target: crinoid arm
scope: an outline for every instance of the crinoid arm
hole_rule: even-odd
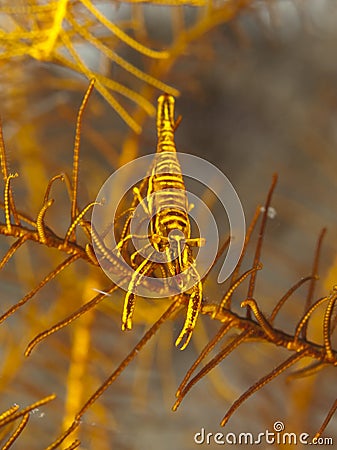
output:
[[[102,395],[120,375],[144,347],[152,337],[156,334],[159,329],[179,308],[181,306],[182,300],[181,296],[176,296],[171,304],[160,317],[144,335],[131,351],[124,359],[117,368],[101,385],[89,398],[76,415],[71,425],[49,446],[47,450],[53,450],[59,446],[69,435],[79,427],[82,418],[87,411]]]
[[[233,414],[246,399],[250,396],[270,382],[277,377],[283,372],[293,365],[305,356],[305,351],[303,351],[296,353],[290,357],[288,359],[278,366],[265,376],[263,377],[239,397],[232,405],[224,417],[221,422],[221,426],[225,426],[225,425]]]

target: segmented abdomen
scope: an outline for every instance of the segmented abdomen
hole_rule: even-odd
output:
[[[181,173],[180,165],[174,152],[158,154],[158,160],[153,170],[153,174],[151,178],[151,183],[150,190],[153,195],[150,211],[153,218],[153,230],[158,234],[167,237],[170,231],[177,229],[183,232],[186,238],[190,238],[190,226],[187,211],[188,206],[184,182]]]
[[[185,186],[179,162],[177,157],[174,139],[174,130],[175,126],[174,117],[174,98],[167,95],[162,95],[158,100],[158,111],[157,124],[158,140],[156,157],[153,169],[149,180],[148,195],[154,194],[149,203],[149,207],[152,218],[152,223],[153,231],[158,234],[167,237],[170,231],[177,229],[183,232],[186,238],[190,238],[190,223],[187,213],[188,205]]]

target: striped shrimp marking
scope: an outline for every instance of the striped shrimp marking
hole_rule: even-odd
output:
[[[201,306],[202,298],[202,283],[199,276],[192,251],[192,247],[200,247],[205,244],[204,238],[191,238],[191,226],[188,214],[189,206],[183,177],[177,156],[174,138],[174,133],[178,123],[174,119],[174,97],[165,93],[159,97],[157,113],[157,151],[154,162],[150,171],[146,191],[147,206],[142,205],[150,219],[149,228],[149,236],[154,252],[161,252],[165,257],[165,261],[160,266],[162,273],[177,279],[179,292],[183,292],[186,280],[186,272],[188,280],[193,281],[193,286],[186,291],[189,297],[185,321],[182,329],[175,343],[181,350],[185,349],[191,338]],[[136,266],[127,288],[122,315],[122,330],[128,330],[132,328],[132,318],[135,305],[135,288],[140,284],[143,277],[154,271],[156,264],[150,260],[151,254]],[[128,233],[129,217],[117,247],[122,248],[124,244],[134,236]],[[140,204],[143,200],[141,194],[142,188],[134,188],[134,192]],[[131,261],[135,262],[135,256],[140,252],[135,252],[131,257]]]

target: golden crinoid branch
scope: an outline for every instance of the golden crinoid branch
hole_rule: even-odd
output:
[[[4,200],[2,206],[4,210],[5,222],[0,224],[0,234],[16,238],[16,240],[5,254],[0,261],[0,269],[2,269],[21,246],[30,241],[49,247],[54,248],[66,254],[67,258],[43,278],[35,288],[25,295],[22,299],[12,306],[0,316],[0,324],[31,299],[36,293],[78,259],[83,259],[91,264],[99,265],[88,251],[90,243],[83,247],[77,243],[75,232],[76,227],[81,226],[90,240],[90,231],[84,217],[87,212],[94,204],[93,202],[86,206],[82,211],[78,211],[78,182],[80,133],[83,111],[93,87],[92,81],[84,98],[79,112],[75,136],[72,183],[65,174],[56,175],[49,181],[45,193],[42,206],[35,220],[22,213],[16,212],[15,206],[12,195],[12,187],[10,182],[15,176],[7,173],[6,157],[2,137],[0,140],[1,146],[1,164],[4,181]],[[45,222],[46,215],[53,202],[49,197],[53,183],[59,179],[65,181],[70,198],[71,203],[70,224],[67,232],[64,237],[58,236]],[[14,222],[11,221],[14,216]]]
[[[73,159],[72,181],[71,188],[71,218],[72,222],[74,222],[77,211],[78,182],[79,162],[80,143],[81,125],[84,111],[88,101],[90,95],[93,89],[95,81],[96,80],[92,79],[86,92],[79,110],[76,123],[75,140],[74,144]]]
[[[324,317],[323,326],[323,332],[324,344],[326,355],[329,361],[337,365],[337,361],[332,348],[331,343],[331,322],[332,316],[337,299],[337,286],[336,284],[327,299],[328,303],[325,313]]]
[[[317,438],[319,438],[322,434],[327,426],[332,417],[337,409],[337,399],[336,399],[330,409],[326,417],[317,433],[316,433],[314,437]]]
[[[28,345],[25,351],[25,356],[29,356],[34,348],[38,344],[43,340],[54,333],[60,330],[75,320],[88,311],[96,306],[108,295],[112,294],[117,288],[114,284],[112,287],[107,289],[104,293],[100,293],[91,300],[83,305],[77,310],[73,313],[47,330],[44,331],[37,335]]]
[[[142,81],[160,90],[172,93],[172,95],[178,95],[178,91],[139,69],[119,56],[108,46],[103,43],[97,38],[85,27],[78,25],[76,19],[70,15],[68,19],[71,26],[84,40],[92,45],[101,53],[110,60],[135,76]],[[138,125],[109,91],[103,82],[104,80],[96,73],[88,69],[73,45],[71,40],[66,32],[62,32],[60,36],[64,46],[68,51],[76,65],[88,78],[97,78],[97,83],[96,88],[110,104],[122,118],[136,133],[140,133],[141,129]],[[69,65],[62,55],[56,54],[54,57],[66,66],[73,67],[73,64]],[[128,91],[119,89],[117,84],[114,89],[120,94],[128,97],[129,99],[134,100],[130,95],[126,95]],[[149,112],[148,103],[144,101],[139,105]],[[151,107],[151,113],[154,111]]]
[[[66,448],[63,449],[65,450],[73,450],[79,447],[80,446],[80,442],[77,438],[71,445],[66,447]]]
[[[306,350],[301,351],[296,353],[290,357],[285,361],[274,369],[268,374],[262,378],[252,386],[233,403],[224,417],[221,422],[221,426],[224,426],[232,415],[243,402],[250,396],[282,373],[301,359],[306,355]]]
[[[246,253],[248,245],[250,241],[253,232],[256,226],[259,217],[261,212],[261,207],[257,206],[252,220],[247,230],[244,243],[244,246],[238,262],[235,268],[231,277],[230,285],[233,287],[239,277],[242,262]],[[231,300],[234,290],[230,289],[223,298],[219,306],[219,312],[224,308],[231,309]]]
[[[176,392],[176,400],[173,406],[173,411],[177,410],[184,398],[194,385],[204,377],[242,344],[251,340],[271,343],[277,346],[281,346],[294,353],[273,370],[264,376],[245,391],[231,406],[222,420],[220,425],[224,426],[233,414],[248,398],[305,357],[310,357],[315,361],[308,366],[294,373],[294,377],[307,376],[317,372],[328,365],[337,366],[337,353],[331,346],[331,336],[334,329],[334,308],[337,298],[337,290],[336,286],[327,297],[319,299],[311,305],[314,288],[318,278],[318,270],[320,255],[325,229],[322,229],[316,247],[311,275],[303,278],[293,285],[275,305],[269,317],[261,311],[256,300],[252,297],[256,280],[258,266],[239,277],[238,272],[231,280],[230,286],[220,302],[220,306],[213,304],[205,304],[201,312],[208,315],[214,320],[218,320],[224,324],[207,344],[185,375]],[[306,301],[306,311],[299,319],[293,334],[288,334],[281,330],[274,327],[274,321],[280,310],[295,291],[306,282],[310,282],[308,295]],[[316,308],[327,303],[322,323],[323,344],[311,342],[307,339],[306,333],[302,333]],[[251,279],[246,297],[241,303],[241,307],[248,307],[254,316],[241,316],[232,311],[229,300],[240,282],[250,275]],[[265,233],[268,209],[276,182],[275,175],[266,201],[254,258],[254,263],[260,264],[263,237]],[[197,368],[207,356],[219,343],[222,344],[220,351],[211,359],[194,375]],[[252,231],[256,224],[258,213],[256,213],[248,230],[247,236],[242,255],[245,255]],[[320,436],[337,408],[336,401],[332,406],[326,418],[317,435]],[[236,336],[229,332],[235,330],[239,332]],[[230,335],[224,345],[222,342]]]
[[[19,225],[19,220],[17,214],[14,204],[12,192],[10,188],[9,181],[9,177],[6,157],[5,150],[2,128],[1,117],[0,119],[0,158],[1,170],[2,176],[6,187],[8,182],[8,187],[5,191],[5,210],[7,215],[9,210],[12,212],[15,220],[15,224]],[[6,214],[6,221],[8,220]]]
[[[183,300],[183,296],[179,295],[173,299],[173,302],[154,324],[150,328],[136,345],[115,370],[89,398],[78,413],[76,415],[73,422],[68,429],[63,432],[46,450],[52,450],[56,448],[73,432],[79,427],[82,418],[86,411],[94,404],[119,376],[157,332],[163,323],[167,321],[179,308]]]
[[[26,413],[22,418],[18,426],[17,427],[5,443],[2,448],[2,450],[8,450],[14,443],[17,440],[21,433],[24,429],[28,422],[29,418],[29,413]]]
[[[252,339],[264,342],[269,342],[277,346],[282,346],[294,353],[273,370],[255,383],[235,401],[221,422],[223,426],[235,411],[246,399],[308,355],[322,365],[336,364],[336,353],[331,349],[333,361],[329,352],[329,344],[320,345],[309,341],[301,336],[301,330],[304,324],[311,316],[316,306],[312,305],[300,319],[295,334],[291,335],[275,328],[273,324],[280,310],[293,293],[306,282],[317,279],[316,268],[318,267],[319,255],[321,247],[321,236],[315,252],[313,275],[308,276],[300,280],[289,289],[276,304],[268,318],[263,314],[255,300],[247,295],[241,306],[251,308],[254,317],[240,316],[227,307],[227,299],[231,297],[240,284],[250,277],[248,293],[253,294],[256,281],[256,277],[252,280],[251,275],[262,269],[261,258],[263,238],[265,233],[268,211],[276,181],[275,175],[264,208],[254,261],[257,265],[242,274],[237,273],[231,281],[228,289],[220,303],[221,307],[211,304],[205,304],[202,308],[202,314],[210,315],[213,320],[222,322],[220,329],[203,350],[185,376],[176,393],[177,399],[172,410],[177,409],[185,396],[195,384],[242,344]],[[174,301],[168,309],[150,329],[111,375],[90,397],[74,418],[72,423],[49,448],[50,450],[55,448],[77,429],[84,414],[100,397],[117,378],[160,327],[186,300],[186,294],[180,294]],[[191,378],[197,367],[214,348],[233,330],[239,330],[239,335],[229,338],[222,348],[195,376]],[[261,208],[255,214],[250,226],[244,248],[245,255],[253,231],[256,226]],[[329,300],[329,306],[325,314],[325,323],[331,322],[332,302],[336,300],[333,293],[323,301]],[[58,326],[65,326],[67,320],[54,327],[55,332]],[[328,328],[325,334],[330,336],[332,327]],[[40,340],[38,338],[29,345],[33,346]],[[221,250],[226,249],[227,241]],[[81,313],[80,309],[76,314]]]
[[[52,394],[32,404],[21,410],[20,411],[19,405],[15,405],[11,407],[0,415],[0,430],[8,425],[15,422],[19,419],[21,419],[19,423],[7,440],[3,443],[2,450],[8,450],[12,446],[26,426],[30,416],[31,411],[44,405],[55,399],[57,395]]]
[[[256,248],[253,265],[256,267],[260,262],[261,253],[264,235],[267,222],[268,213],[271,202],[271,200],[277,181],[277,174],[274,173],[271,186],[269,190],[264,208],[264,213],[262,217]],[[251,275],[248,289],[247,298],[248,300],[253,298],[256,280],[257,273],[255,270]],[[250,317],[250,308],[247,308],[247,317]]]
[[[188,297],[184,294],[174,297],[172,303],[169,307],[162,315],[150,328],[112,374],[97,390],[87,401],[75,417],[73,422],[64,433],[47,448],[51,450],[58,447],[71,433],[77,429],[80,424],[82,417],[85,413],[101,396],[118,377],[144,347],[147,343],[156,333],[162,324],[170,318],[178,310]],[[24,355],[28,356],[37,344],[53,333],[58,331],[83,314],[90,309],[97,305],[108,294],[110,294],[118,288],[114,285],[104,292],[100,293],[93,299],[84,305],[67,318],[51,327],[50,329],[41,333],[32,340],[27,347]],[[219,259],[229,244],[231,238],[228,238],[221,247],[216,257],[215,262]]]
[[[84,218],[87,213],[94,203],[92,202],[81,210],[78,205],[78,178],[81,123],[84,109],[93,86],[92,80],[79,110],[75,136],[72,177],[70,178],[65,174],[60,174],[52,177],[48,183],[43,196],[43,201],[39,211],[34,219],[16,210],[12,194],[12,183],[14,176],[8,173],[5,149],[2,138],[1,154],[2,170],[4,182],[4,192],[1,206],[4,210],[3,219],[0,223],[0,233],[6,236],[15,238],[14,242],[0,260],[0,269],[4,268],[10,259],[26,242],[31,241],[42,246],[54,248],[67,257],[54,268],[32,289],[6,311],[1,311],[0,323],[6,320],[25,304],[46,285],[76,261],[81,259],[93,265],[98,265],[97,261],[90,252],[90,227]],[[55,201],[51,198],[53,185],[57,180],[64,181],[69,196],[71,207],[69,213],[69,226],[63,237],[58,236],[48,224],[48,212]],[[7,440],[4,448],[10,448],[25,427],[29,416],[30,408],[20,411],[15,407],[5,412],[0,418],[0,427],[22,419],[9,437],[6,429],[5,436]],[[78,243],[75,230],[80,225],[88,238],[88,242],[83,246]],[[101,294],[93,298],[91,302],[82,308],[82,313],[98,304],[106,296]],[[31,409],[35,408],[54,398],[49,396],[48,398],[34,404]],[[75,448],[79,447],[79,441],[75,440],[68,448]],[[40,333],[35,340],[34,345],[43,338]],[[66,323],[76,319],[78,315],[73,315]],[[113,292],[117,287],[113,285],[107,292]],[[48,330],[43,336],[50,334]]]
[[[193,42],[202,37],[210,30],[224,23],[232,22],[244,10],[252,14],[254,9],[250,7],[254,0],[231,0],[218,2],[213,0],[150,0],[145,2],[137,0],[122,1],[106,4],[101,0],[51,0],[44,2],[14,0],[10,5],[0,5],[0,15],[1,23],[6,25],[0,31],[0,60],[11,61],[16,58],[28,56],[36,60],[58,64],[83,75],[89,80],[95,78],[97,81],[96,88],[105,99],[136,134],[141,131],[142,115],[154,115],[155,109],[150,102],[155,89],[177,96],[179,91],[163,81],[178,58],[187,53],[188,48]],[[150,40],[145,18],[148,7],[145,3],[170,6],[169,13],[165,12],[167,26],[173,30],[172,42],[168,44],[157,43],[159,50],[148,47]],[[140,55],[137,65],[122,54],[125,46]],[[104,63],[93,69],[91,64],[81,51],[83,47],[91,55]],[[123,21],[116,18],[119,4],[124,4],[130,19]],[[112,76],[107,69],[111,62],[121,73],[122,82],[118,82],[116,74]],[[130,113],[126,104],[130,101],[143,111],[139,114]],[[185,20],[184,16],[189,17],[190,6],[198,8],[198,12],[192,21]],[[178,16],[183,20],[176,20]]]
[[[317,282],[319,269],[319,259],[321,251],[322,244],[326,233],[326,228],[323,228],[318,239],[316,247],[315,254],[312,267],[312,273],[308,291],[305,305],[304,310],[307,311],[310,307],[312,303],[314,297],[314,293]],[[302,337],[305,338],[307,329],[307,322],[302,329]]]
[[[337,297],[335,288],[326,297],[314,301],[314,289],[318,276],[319,260],[324,232],[320,235],[317,245],[313,264],[309,275],[295,283],[280,299],[273,299],[272,310],[269,315],[263,312],[255,292],[256,279],[262,268],[262,251],[267,222],[268,212],[276,182],[275,175],[263,210],[258,207],[248,230],[243,252],[238,265],[231,278],[226,292],[218,302],[202,304],[201,314],[209,316],[210,320],[220,322],[220,329],[209,341],[186,374],[176,393],[176,402],[173,409],[177,409],[187,394],[195,384],[209,373],[242,344],[251,341],[266,342],[283,347],[292,353],[278,366],[255,383],[234,402],[222,420],[223,426],[237,409],[252,395],[307,356],[315,361],[297,376],[303,376],[328,366],[337,365],[336,353],[332,346],[331,338],[336,322],[334,312]],[[16,239],[0,262],[0,268],[4,267],[17,250],[29,240],[47,247],[55,248],[66,255],[66,259],[43,279],[36,287],[0,317],[0,322],[6,319],[31,298],[45,285],[77,260],[82,259],[91,264],[97,265],[94,252],[89,241],[83,246],[78,243],[75,231],[78,226],[82,228],[87,236],[91,226],[84,219],[86,212],[93,206],[92,202],[83,208],[79,208],[78,193],[78,173],[81,125],[83,117],[83,111],[94,82],[92,82],[84,99],[78,115],[75,138],[72,178],[62,174],[56,175],[49,181],[44,194],[41,208],[34,219],[16,210],[12,195],[12,189],[21,179],[13,180],[7,169],[5,153],[3,146],[2,168],[4,183],[4,198],[3,203],[4,219],[0,226],[0,233]],[[73,422],[48,448],[55,449],[74,431],[79,427],[84,415],[93,404],[98,401],[105,392],[157,332],[164,322],[170,319],[188,300],[188,296],[183,294],[174,298],[170,306],[111,374],[86,401],[76,414],[72,414]],[[48,215],[53,207],[52,191],[53,185],[57,180],[64,181],[69,194],[71,206],[68,229],[63,237],[59,237],[48,225]],[[285,308],[289,299],[306,282],[310,283],[307,297],[303,303],[305,312],[298,319],[294,332],[289,334],[275,327],[275,322],[281,309]],[[108,295],[118,288],[112,284],[104,293],[100,293],[79,309],[47,330],[40,333],[30,342],[25,353],[27,357],[35,346],[48,336],[64,327],[97,305]],[[318,344],[307,339],[305,329],[309,321],[320,306],[325,307],[322,323],[323,344]],[[26,425],[28,418],[27,408],[19,416],[17,408],[13,408],[0,417],[0,422],[11,416],[11,421],[21,420],[16,429],[8,439],[6,444],[8,449]],[[261,223],[254,257],[249,269],[241,274],[241,265],[247,255],[247,250],[259,219]],[[114,253],[106,248],[101,236],[93,230],[92,236],[106,260],[111,265],[118,271],[122,270]],[[233,298],[237,291],[249,280],[248,292],[240,300],[240,304],[249,311],[249,315],[235,313],[232,308]],[[317,435],[321,434],[337,408],[335,401]],[[196,374],[196,372],[217,345],[222,348]],[[80,442],[76,439],[66,448],[71,449],[79,447]],[[123,215],[132,212],[133,208],[124,211]],[[229,243],[228,239],[222,247],[223,251]]]
[[[32,1],[28,1],[25,5],[14,3],[10,6],[0,6],[0,15],[4,15],[10,18],[8,27],[0,31],[1,60],[9,60],[16,57],[29,56],[40,61],[48,61],[63,65],[83,74],[89,79],[97,78],[97,89],[130,127],[136,132],[140,132],[139,126],[116,98],[115,94],[127,98],[143,107],[150,114],[154,114],[154,109],[146,99],[133,90],[104,76],[98,72],[91,70],[86,62],[83,62],[78,51],[75,47],[80,43],[92,46],[94,50],[108,59],[143,82],[174,95],[178,95],[178,91],[136,67],[118,55],[115,48],[119,42],[124,44],[148,58],[155,59],[168,59],[169,55],[167,51],[159,51],[149,48],[130,36],[119,26],[111,21],[100,11],[99,7],[102,2],[94,2],[87,0],[58,0],[39,5]],[[111,38],[116,37],[116,42]]]

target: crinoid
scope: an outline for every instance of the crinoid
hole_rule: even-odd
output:
[[[8,238],[14,238],[14,242],[5,253],[1,259],[0,266],[2,270],[9,264],[11,259],[15,258],[20,249],[29,242],[40,245],[47,248],[56,249],[60,255],[66,255],[62,262],[55,267],[32,289],[17,302],[1,313],[0,321],[2,325],[21,308],[29,302],[41,290],[76,261],[81,260],[98,267],[98,263],[91,249],[90,224],[83,219],[85,215],[96,202],[91,202],[80,211],[78,207],[78,180],[80,137],[81,124],[83,112],[95,82],[91,81],[79,111],[75,138],[72,176],[68,178],[67,174],[59,174],[52,177],[47,185],[43,198],[42,206],[34,219],[27,214],[18,211],[14,199],[12,182],[19,174],[9,174],[2,129],[0,133],[0,146],[1,168],[4,185],[4,196],[1,205],[3,212],[3,218],[0,223],[0,233]],[[51,197],[53,185],[58,180],[63,181],[69,194],[70,202],[70,223],[63,237],[56,234],[51,227],[46,224],[46,217],[48,209],[52,207],[54,201]],[[4,448],[9,448],[19,435],[27,423],[29,410],[36,408],[53,399],[54,395],[20,411],[16,411],[16,407],[3,414],[0,421],[0,426],[6,426],[10,422],[14,422],[22,416],[22,420],[8,439],[8,429],[4,431],[3,438],[8,440]],[[83,309],[82,313],[97,304],[107,296],[102,293],[94,296],[90,302]],[[77,239],[76,232],[76,226],[81,226],[88,243],[81,245]],[[112,286],[111,288],[107,287],[107,292],[112,292],[116,287]],[[74,443],[70,448],[75,448],[78,443]],[[26,355],[31,351],[28,347]],[[68,320],[74,320],[76,316]]]
[[[236,279],[241,260],[232,278],[231,286],[219,304],[208,304],[203,306],[202,313],[208,315],[214,320],[218,320],[223,324],[206,346],[188,371],[178,388],[176,394],[177,399],[172,409],[176,411],[184,398],[191,389],[197,383],[234,351],[242,344],[250,341],[259,342],[268,342],[287,349],[291,354],[288,358],[247,389],[231,406],[221,421],[223,427],[241,404],[257,391],[273,380],[305,357],[309,357],[314,361],[307,366],[293,373],[290,377],[304,377],[318,372],[328,365],[337,366],[337,352],[331,347],[331,337],[336,324],[336,315],[334,311],[334,307],[337,300],[337,286],[326,296],[313,302],[314,288],[318,278],[319,259],[322,243],[326,231],[324,228],[319,236],[314,259],[311,274],[301,279],[289,289],[275,305],[271,313],[268,317],[260,310],[258,303],[254,298],[254,293],[257,271],[252,272],[247,293],[244,299],[241,303],[241,307],[246,309],[246,315],[239,315],[232,310],[231,303],[232,291],[246,274]],[[294,292],[306,282],[310,283],[303,314],[298,319],[297,325],[293,333],[289,334],[275,327],[274,322],[279,312]],[[307,325],[314,311],[321,305],[327,304],[322,320],[323,344],[310,341],[306,334]],[[274,176],[272,185],[265,204],[254,260],[254,267],[260,268],[262,243],[272,194],[278,177]],[[222,349],[212,358],[193,376],[199,365],[220,342]],[[320,437],[336,409],[336,400],[315,437]],[[256,222],[255,217],[248,232],[243,256],[250,238],[250,234]],[[236,329],[236,337],[232,332]]]
[[[0,14],[8,17],[13,25],[1,31],[2,60],[26,56],[30,56],[40,61],[51,61],[83,74],[89,79],[96,78],[96,88],[129,126],[138,133],[141,131],[140,127],[117,99],[116,94],[140,105],[149,114],[153,114],[153,107],[145,98],[134,90],[90,68],[88,64],[78,50],[78,40],[91,46],[93,50],[102,55],[128,73],[132,74],[140,81],[177,95],[177,91],[129,62],[122,57],[114,50],[120,41],[145,57],[157,59],[167,59],[170,54],[166,51],[159,51],[153,50],[142,44],[124,31],[121,27],[110,21],[95,3],[88,0],[73,1],[63,0],[58,2],[50,1],[43,4],[29,1],[24,5],[15,2],[10,6],[0,6]]]
[[[35,220],[17,211],[13,198],[11,180],[18,177],[18,174],[8,174],[4,143],[2,133],[0,137],[1,167],[5,187],[4,192],[4,200],[1,205],[4,211],[4,222],[0,224],[0,234],[17,239],[2,258],[0,262],[0,269],[5,266],[19,248],[27,242],[32,241],[45,246],[57,249],[68,256],[64,261],[48,274],[44,278],[41,282],[18,302],[1,315],[0,324],[4,321],[28,301],[41,289],[64,270],[80,258],[94,264],[90,252],[89,245],[85,248],[76,243],[75,231],[79,224],[90,237],[88,225],[83,218],[94,204],[90,202],[82,211],[78,210],[77,202],[78,166],[79,138],[81,119],[85,105],[94,83],[90,85],[79,112],[74,149],[74,157],[73,172],[71,181],[64,173],[54,176],[49,182],[46,189],[42,206]],[[45,223],[45,215],[54,202],[50,197],[51,187],[56,180],[61,180],[65,182],[71,198],[71,222],[67,232],[63,238],[59,237]]]
[[[176,411],[191,389],[232,353],[244,344],[270,343],[276,349],[280,347],[291,353],[282,363],[254,383],[233,403],[220,423],[224,426],[239,406],[253,394],[304,358],[311,358],[309,365],[294,372],[290,377],[304,377],[318,372],[329,366],[337,366],[337,355],[332,343],[332,335],[336,326],[335,304],[337,300],[337,287],[333,288],[329,294],[316,300],[314,294],[319,272],[319,261],[325,229],[319,236],[313,263],[309,274],[297,282],[278,300],[274,300],[274,306],[268,315],[262,312],[255,288],[258,274],[262,269],[262,252],[271,200],[278,179],[275,174],[263,208],[258,207],[247,231],[243,252],[229,281],[224,295],[217,301],[204,300],[200,306],[199,316],[203,315],[207,321],[220,327],[200,352],[195,361],[185,375],[176,392],[176,401],[172,409]],[[16,239],[0,261],[0,269],[4,268],[19,249],[30,241],[43,247],[56,249],[59,254],[66,255],[63,261],[51,271],[29,292],[2,314],[0,321],[4,322],[28,302],[47,284],[75,262],[81,261],[100,268],[90,240],[96,241],[111,270],[123,275],[124,268],[115,254],[102,244],[102,235],[97,235],[84,215],[96,204],[92,202],[80,209],[78,196],[80,136],[83,112],[95,83],[91,82],[79,110],[75,135],[72,175],[58,174],[51,178],[46,188],[41,208],[34,219],[16,209],[13,192],[14,180],[18,175],[9,174],[2,135],[0,141],[2,174],[4,183],[3,218],[0,224],[0,234]],[[72,441],[67,448],[72,449],[81,445],[75,436],[84,416],[159,331],[163,324],[174,318],[180,311],[184,311],[190,300],[191,293],[178,293],[170,298],[170,304],[150,326],[143,336],[112,373],[76,411],[71,417],[71,423],[64,426],[60,436],[49,445],[48,450],[57,449],[73,432]],[[58,236],[48,224],[47,215],[54,202],[51,196],[53,185],[58,180],[62,180],[66,185],[69,195],[71,207],[69,225],[63,237]],[[96,306],[118,288],[113,282],[107,287],[62,320],[37,335],[27,346],[25,356],[29,355],[39,342],[65,327]],[[304,312],[298,317],[296,326],[292,334],[274,325],[279,313],[289,305],[289,299],[305,282],[310,284],[304,303]],[[51,400],[52,395],[19,412],[14,406],[0,417],[0,427],[22,418],[16,429],[8,436],[11,431],[5,430],[8,449],[27,423],[29,411]],[[321,321],[323,343],[315,342],[307,337],[307,328],[314,314],[320,307],[325,308]],[[245,271],[241,270],[248,254],[247,250],[259,220],[261,221],[253,260]],[[128,233],[128,213],[132,213],[135,207],[127,205],[117,220],[121,219],[121,237]],[[240,298],[240,303],[245,312],[239,314],[235,308],[234,294],[248,280],[248,292]],[[315,437],[322,434],[337,407],[335,400]],[[120,250],[127,252],[130,261],[136,267],[140,261],[134,251],[123,245]],[[230,240],[226,235],[212,267],[221,257]],[[82,229],[86,240],[83,245],[76,236],[77,226]],[[134,191],[133,202],[139,202],[138,193],[143,192],[146,196],[146,182],[144,189]],[[206,278],[213,274],[210,270],[201,281],[204,285]],[[118,341],[118,348],[123,348],[123,341]],[[212,351],[215,355],[206,362]],[[199,331],[196,327],[192,337]],[[174,347],[172,340],[168,345]]]
[[[230,281],[230,285],[220,302],[216,304],[204,303],[202,307],[201,313],[222,324],[218,331],[205,347],[191,367],[187,372],[176,393],[177,399],[172,409],[176,411],[184,398],[194,385],[204,377],[242,344],[250,341],[259,342],[268,342],[277,347],[283,347],[293,354],[269,373],[255,383],[235,401],[221,421],[221,426],[225,425],[232,415],[247,398],[307,356],[315,361],[305,368],[293,373],[293,377],[301,377],[315,373],[328,365],[337,366],[336,352],[331,347],[331,336],[336,324],[336,317],[333,311],[337,296],[336,288],[327,296],[312,303],[314,288],[318,275],[319,258],[325,229],[320,234],[310,275],[302,278],[289,289],[275,305],[271,313],[268,317],[263,314],[254,298],[257,271],[262,270],[261,257],[262,246],[272,195],[277,179],[275,174],[264,208],[258,207],[246,235],[244,250]],[[116,369],[86,402],[76,415],[72,424],[48,449],[55,448],[77,429],[85,413],[103,394],[120,375],[158,331],[162,324],[175,314],[182,303],[186,302],[186,294],[179,294],[172,301],[170,306],[147,332]],[[275,318],[294,292],[306,283],[310,283],[303,315],[299,318],[297,326],[293,334],[289,334],[274,326]],[[308,340],[306,336],[306,326],[313,313],[323,303],[327,303],[322,323],[324,340],[323,345]],[[263,210],[258,239],[252,268],[239,275],[241,263],[245,257],[248,245],[259,218]],[[241,307],[246,309],[246,314],[239,315],[233,311],[231,299],[234,292],[246,279],[250,279],[247,294],[241,303]],[[201,369],[193,376],[198,367],[209,354],[220,342],[222,349]],[[315,437],[319,439],[336,409],[336,400]],[[228,244],[228,239],[220,249],[217,260],[221,257]],[[237,335],[228,332],[238,331]]]
[[[16,0],[8,4],[0,4],[0,18],[2,26],[0,33],[0,60],[9,63],[9,77],[12,77],[15,61],[20,61],[20,78],[25,74],[21,60],[29,58],[48,63],[50,69],[53,64],[70,70],[63,81],[54,78],[52,82],[64,90],[73,89],[78,81],[76,74],[81,73],[88,80],[93,78],[97,79],[96,88],[108,103],[134,132],[140,133],[144,117],[156,114],[152,102],[154,90],[159,90],[175,96],[179,95],[179,90],[171,86],[163,81],[174,64],[181,56],[186,54],[189,46],[212,29],[224,23],[230,22],[246,11],[253,16],[252,0],[246,0],[222,2],[201,0],[153,0],[149,2],[130,0],[131,5],[120,2],[108,4],[99,0],[67,0],[38,2],[32,0],[20,1]],[[156,40],[153,36],[153,30],[147,25],[147,15],[151,8],[153,4],[171,6],[164,12],[158,12],[158,18],[165,23],[165,42],[161,42],[163,36],[159,33]],[[131,104],[136,105],[136,111],[130,112]],[[198,14],[191,13],[192,7],[198,10]],[[123,9],[121,15],[118,9],[122,3]],[[35,90],[34,84],[30,83],[30,88]],[[79,82],[81,90],[83,85]],[[151,48],[153,43],[156,48]]]
[[[20,410],[19,405],[15,404],[4,412],[0,414],[0,440],[3,444],[2,446],[2,450],[6,450],[10,449],[25,428],[29,420],[30,414],[31,412],[55,399],[56,396],[53,394],[34,403]],[[15,425],[20,418],[20,421],[15,428]]]

